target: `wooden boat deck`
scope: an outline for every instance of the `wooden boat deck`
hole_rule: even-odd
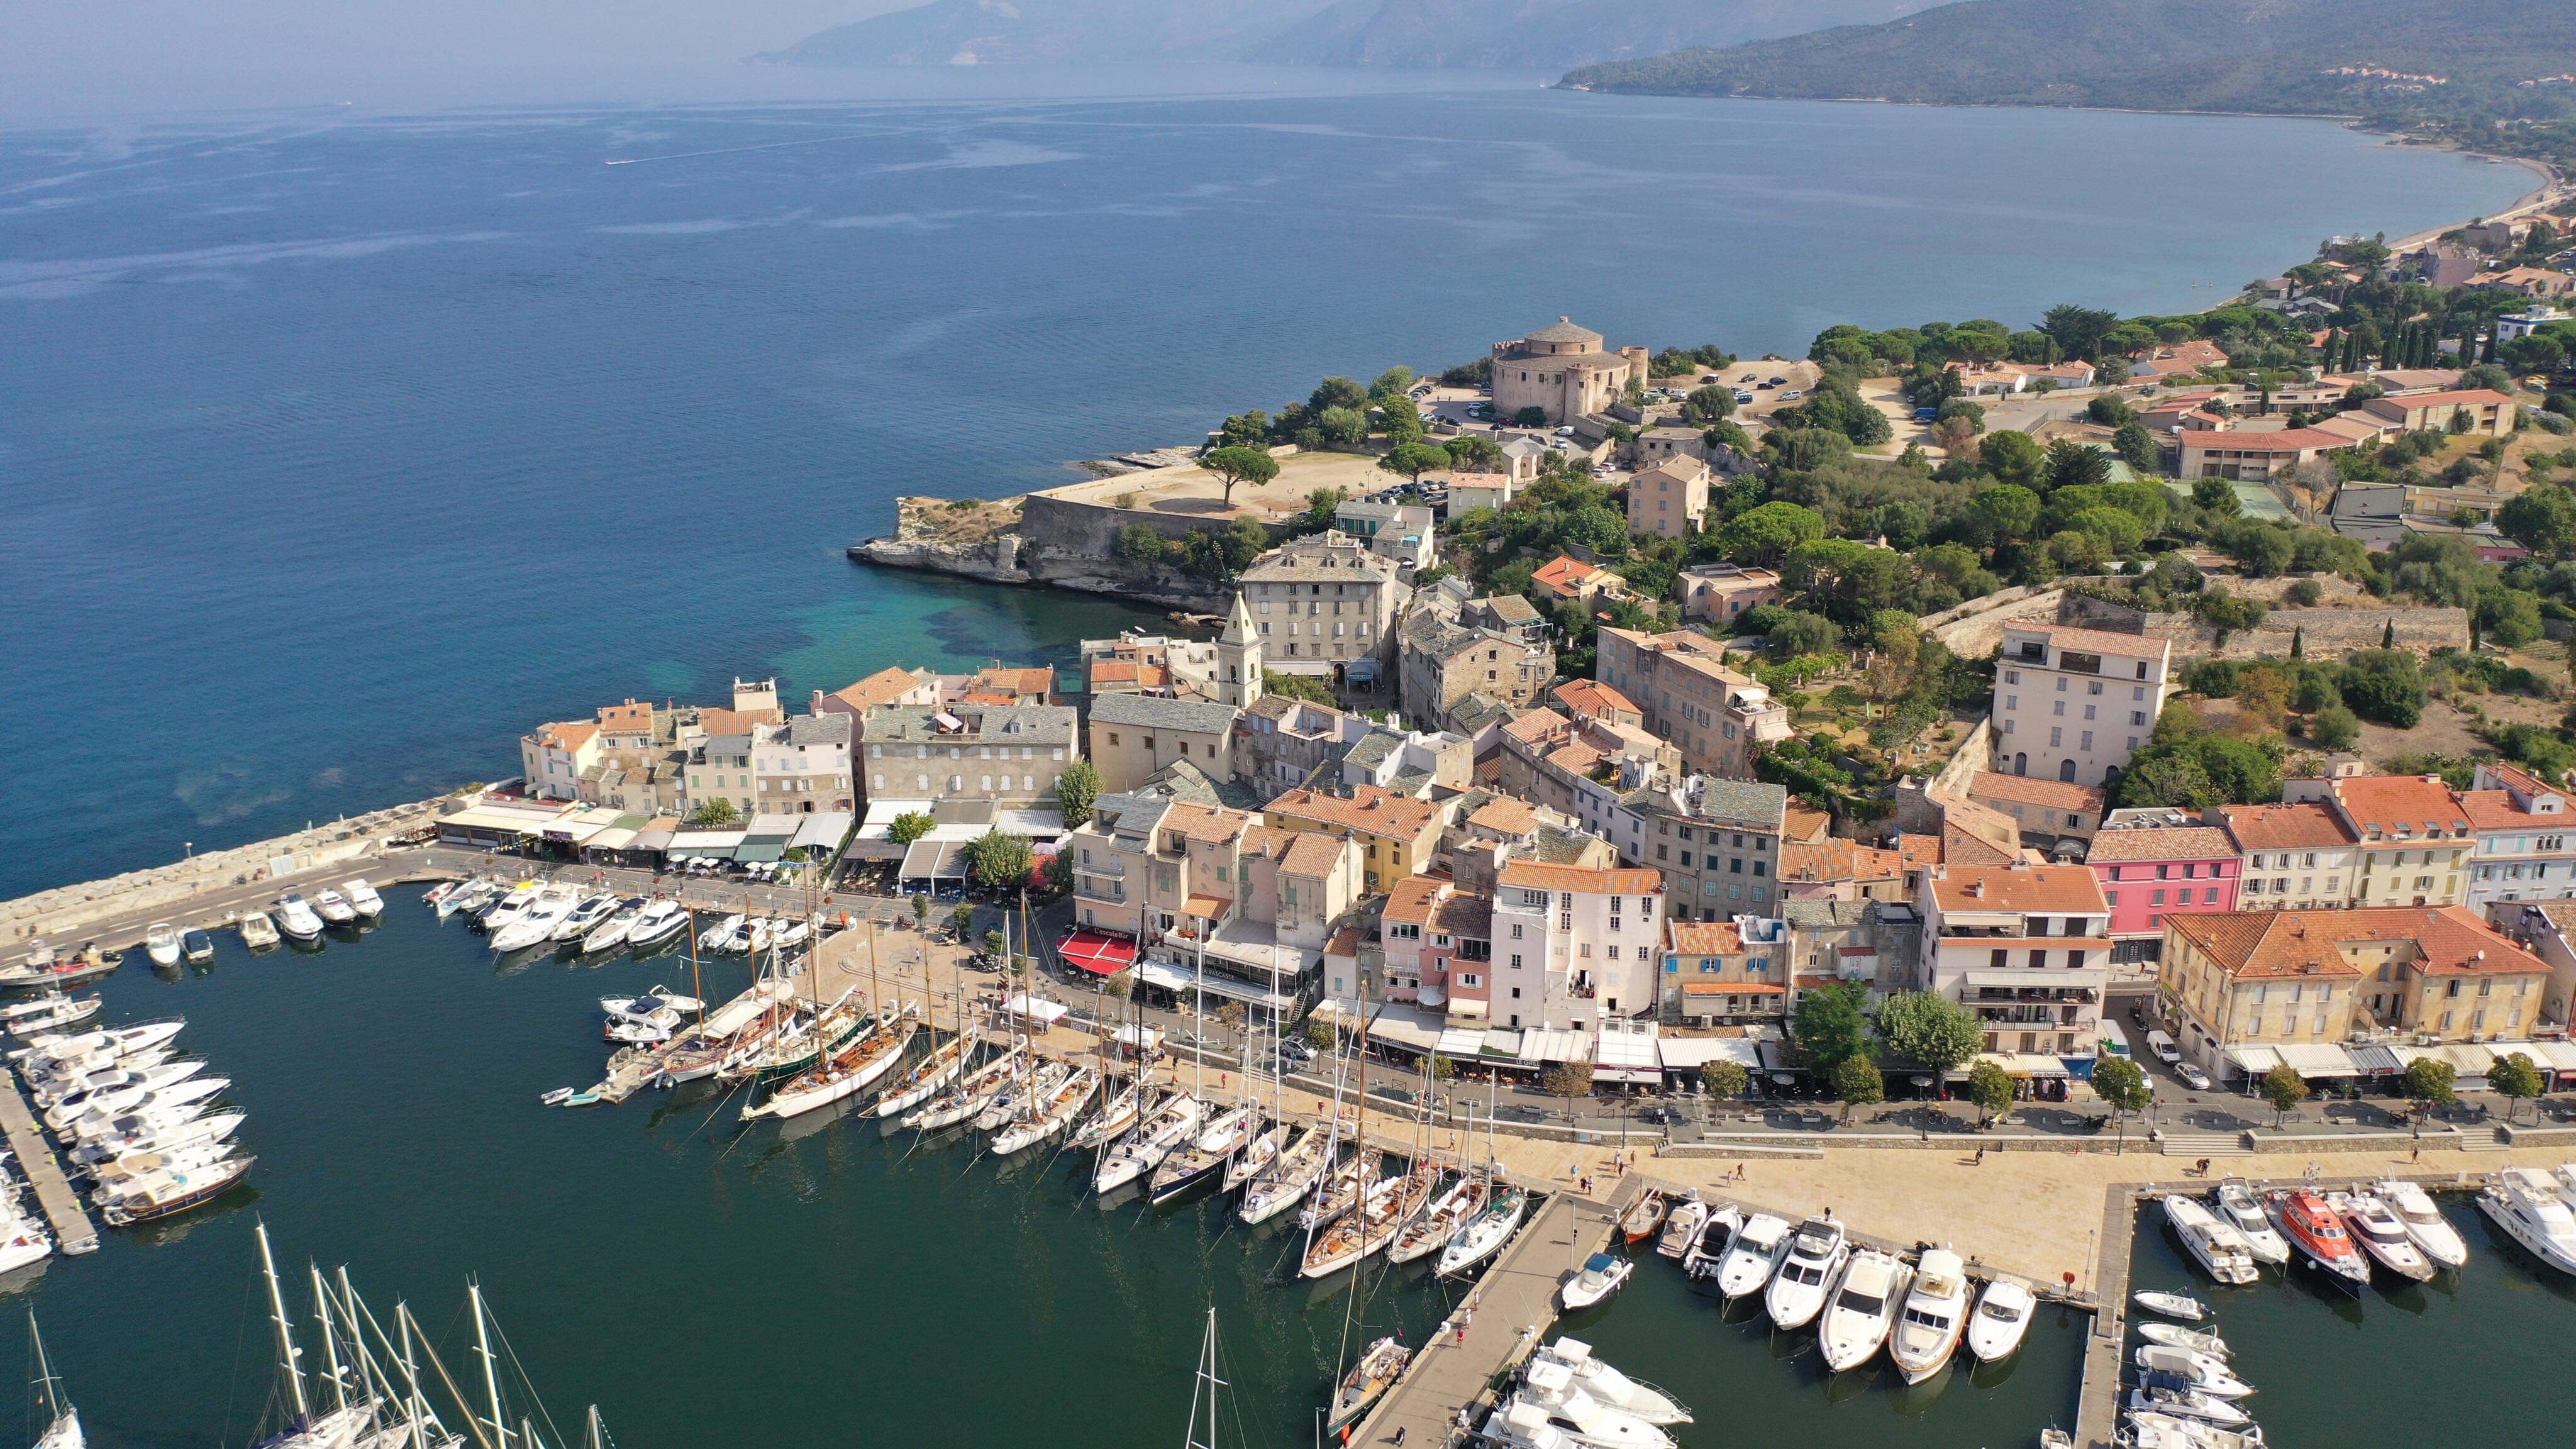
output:
[[[97,1251],[99,1237],[53,1150],[41,1134],[36,1119],[22,1090],[13,1079],[6,1091],[0,1093],[0,1131],[4,1131],[9,1147],[48,1221],[59,1250],[68,1256]]]

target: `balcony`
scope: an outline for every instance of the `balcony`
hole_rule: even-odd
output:
[[[1105,887],[1097,887],[1087,883],[1077,874],[1076,899],[1123,905],[1126,900],[1123,883]]]

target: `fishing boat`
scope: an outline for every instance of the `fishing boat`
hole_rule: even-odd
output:
[[[1720,1291],[1728,1302],[1764,1288],[1771,1281],[1793,1237],[1793,1227],[1785,1220],[1769,1213],[1757,1213],[1747,1218],[1731,1239],[1716,1272]]]
[[[1981,1293],[1965,1334],[1968,1349],[1980,1362],[1993,1363],[2010,1357],[2019,1350],[2028,1332],[2036,1305],[2035,1295],[2022,1283],[1999,1278],[1989,1282]]]
[[[2412,1180],[2390,1178],[2376,1184],[2376,1195],[2404,1226],[2405,1231],[2425,1257],[2441,1267],[2455,1269],[2465,1266],[2469,1253],[2462,1235],[2444,1218],[2431,1195]],[[2563,1197],[2567,1184],[2567,1168],[2559,1169]]]
[[[2254,1388],[2236,1377],[2224,1360],[2192,1349],[2149,1343],[2136,1348],[2132,1361],[2141,1370],[2173,1374],[2186,1381],[2193,1391],[2225,1399],[2237,1399],[2253,1395]]]
[[[353,878],[342,883],[341,891],[358,916],[368,919],[374,919],[382,915],[384,904],[380,894],[365,878]]]
[[[2321,1194],[2305,1190],[2276,1193],[2268,1204],[2269,1212],[2298,1257],[2324,1272],[2331,1281],[2355,1289],[2369,1281],[2369,1261],[2360,1251],[2340,1217]]]
[[[1325,1424],[1325,1432],[1336,1434],[1357,1423],[1401,1376],[1411,1361],[1412,1351],[1391,1335],[1373,1341],[1339,1382]]]
[[[1633,1272],[1633,1261],[1606,1253],[1595,1253],[1567,1279],[1560,1290],[1560,1300],[1564,1309],[1571,1312],[1595,1306],[1616,1292]]]
[[[745,1110],[744,1120],[767,1116],[785,1119],[813,1111],[858,1094],[888,1073],[901,1059],[919,1028],[916,1012],[907,1010],[881,1012],[876,1022],[852,1038],[819,1065],[777,1087],[758,1107]]]
[[[50,1369],[32,1308],[27,1312],[31,1349],[36,1375],[33,1386],[39,1398],[47,1428],[34,1444],[32,1449],[84,1449],[85,1437],[75,1409],[61,1391],[59,1381]]]
[[[1400,1231],[1386,1250],[1389,1265],[1402,1265],[1443,1250],[1484,1207],[1491,1188],[1490,1179],[1479,1173],[1465,1173],[1458,1176],[1434,1196],[1427,1207]]]
[[[1598,1402],[1658,1426],[1692,1422],[1694,1416],[1678,1400],[1651,1385],[1631,1378],[1597,1357],[1589,1343],[1567,1335],[1547,1345],[1535,1355],[1533,1362],[1557,1364],[1565,1369],[1572,1385],[1580,1388]]]
[[[1784,1262],[1770,1281],[1766,1296],[1766,1310],[1775,1327],[1785,1331],[1799,1329],[1814,1321],[1852,1252],[1843,1223],[1829,1215],[1805,1220],[1790,1239]]]
[[[95,997],[73,999],[56,993],[31,1000],[15,1003],[0,1012],[11,1034],[22,1041],[31,1041],[40,1036],[62,1033],[63,1029],[90,1018],[102,1009],[102,999]]]
[[[686,929],[689,921],[687,910],[681,903],[666,898],[647,902],[627,931],[625,942],[633,951],[641,952],[658,945]]]
[[[112,973],[123,962],[121,953],[104,950],[91,941],[70,957],[62,957],[40,940],[35,942],[23,960],[0,969],[0,990],[67,990]]]
[[[1503,1186],[1482,1210],[1463,1225],[1444,1248],[1435,1269],[1436,1276],[1450,1277],[1466,1271],[1491,1258],[1517,1230],[1528,1209],[1529,1194],[1521,1188]]]
[[[1631,1246],[1653,1238],[1664,1220],[1670,1205],[1670,1199],[1660,1191],[1650,1189],[1640,1195],[1620,1219],[1619,1229],[1625,1241]]]
[[[996,1157],[1014,1154],[1069,1128],[1102,1084],[1100,1074],[1092,1068],[1072,1068],[1049,1097],[1039,1097],[1033,1101],[1032,1113],[998,1131],[987,1147]]]
[[[183,946],[179,929],[167,921],[153,923],[147,930],[144,945],[147,956],[153,965],[165,967],[178,965],[182,958]]]
[[[2238,1232],[2257,1263],[2275,1267],[2286,1267],[2292,1259],[2288,1244],[2273,1224],[2252,1188],[2241,1179],[2230,1177],[2222,1181],[2213,1192],[2213,1205],[2217,1214]]]
[[[1656,1244],[1657,1255],[1678,1261],[1696,1245],[1701,1227],[1709,1217],[1709,1209],[1696,1190],[1692,1190],[1669,1209]]]
[[[2563,1273],[2576,1274],[2576,1217],[2548,1175],[2535,1168],[2505,1168],[2478,1197],[2478,1204],[2500,1231],[2551,1268]]]
[[[899,1126],[924,1132],[942,1131],[980,1115],[1017,1069],[1026,1051],[1015,1043],[1005,1051],[977,1067],[899,1120]]]
[[[615,914],[622,903],[614,893],[598,892],[580,899],[553,927],[546,939],[554,944],[581,943]]]
[[[2210,1315],[2207,1307],[2184,1291],[2139,1290],[2131,1293],[2131,1301],[2139,1307],[2167,1318],[2187,1322],[2201,1322]]]
[[[1711,1210],[1683,1256],[1682,1265],[1686,1276],[1698,1280],[1717,1276],[1736,1232],[1744,1223],[1744,1213],[1734,1203],[1721,1203]]]
[[[577,955],[587,957],[613,950],[625,944],[633,928],[642,915],[646,902],[643,897],[630,897],[621,902],[581,938],[577,950]]]
[[[2172,1347],[2185,1348],[2225,1359],[2232,1356],[2228,1344],[2213,1330],[2196,1330],[2162,1322],[2141,1322],[2135,1326],[2139,1336],[2149,1343]]]
[[[328,925],[346,925],[354,923],[357,918],[357,912],[354,906],[336,890],[324,888],[314,896],[311,909]]]
[[[245,1176],[257,1159],[245,1156],[225,1158],[205,1167],[157,1172],[140,1179],[119,1194],[100,1193],[97,1202],[102,1219],[112,1226],[126,1226],[176,1215],[209,1201],[227,1191]]]
[[[1104,1195],[1150,1174],[1169,1155],[1196,1136],[1205,1110],[1200,1100],[1189,1092],[1175,1092],[1119,1141],[1103,1150],[1092,1175],[1093,1192]]]
[[[228,1139],[247,1118],[243,1111],[204,1112],[157,1124],[138,1118],[123,1119],[136,1124],[81,1141],[67,1153],[75,1172],[134,1153],[176,1149],[203,1141],[219,1142]]]
[[[2372,1261],[2400,1277],[2415,1282],[2429,1281],[2437,1271],[2435,1264],[2415,1245],[2404,1224],[2375,1194],[2364,1192],[2327,1194],[2327,1201],[2343,1222],[2352,1239]]]
[[[1889,1337],[1899,1307],[1911,1286],[1914,1274],[1902,1261],[1887,1253],[1865,1249],[1852,1254],[1818,1321],[1819,1340],[1828,1369],[1836,1374],[1856,1367],[1876,1354]]]
[[[1971,1289],[1962,1259],[1955,1252],[1938,1248],[1925,1251],[1887,1339],[1889,1356],[1911,1385],[1925,1382],[1946,1367],[1960,1343],[1968,1320]]]
[[[2161,1200],[2167,1223],[2188,1254],[2220,1284],[2239,1285],[2255,1282],[2260,1276],[2250,1249],[2232,1226],[2222,1221],[2198,1200],[2179,1194],[2167,1194]]]
[[[247,948],[257,951],[274,947],[279,943],[280,933],[274,921],[266,912],[258,910],[245,910],[235,917],[234,924]]]
[[[182,933],[182,953],[184,961],[193,965],[200,965],[212,961],[215,955],[215,946],[212,936],[203,929],[192,928]]]
[[[1311,1124],[1298,1128],[1270,1168],[1249,1183],[1236,1212],[1247,1225],[1257,1225],[1300,1203],[1313,1189],[1333,1160],[1336,1150],[1335,1138],[1324,1128]]]
[[[324,918],[299,893],[287,892],[271,904],[271,910],[282,933],[298,944],[308,944],[320,938],[324,928]]]

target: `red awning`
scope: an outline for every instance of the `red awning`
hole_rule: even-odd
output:
[[[1126,937],[1085,929],[1069,933],[1059,944],[1059,954],[1065,962],[1097,975],[1111,975],[1134,965],[1139,955],[1136,941]]]

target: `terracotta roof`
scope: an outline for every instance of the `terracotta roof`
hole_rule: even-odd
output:
[[[1556,323],[1532,331],[1521,340],[1558,343],[1600,343],[1603,336],[1570,321],[1568,317],[1560,316]]]
[[[834,692],[833,697],[861,710],[873,707],[896,704],[908,692],[921,686],[923,681],[911,671],[896,667],[889,667]]]
[[[1492,900],[1485,895],[1453,891],[1438,903],[1431,922],[1435,930],[1453,935],[1485,939],[1491,935]]]
[[[2103,810],[2104,794],[2100,789],[2057,780],[1988,772],[1974,772],[1968,792],[1972,798],[1987,798],[2041,806],[2049,809],[2097,814]]]
[[[2011,913],[2034,914],[2108,914],[2098,877],[2086,867],[1974,866],[1951,865],[1931,883],[1934,903],[1945,914]]]
[[[1557,700],[1576,715],[1597,714],[1612,711],[1642,714],[1638,706],[1618,690],[1595,680],[1575,679],[1558,686],[1552,692]]]
[[[2509,763],[2497,762],[2486,768],[2507,789],[2530,795],[2545,793],[2563,793],[2524,770]],[[603,710],[603,720],[608,711]]]
[[[1554,733],[1570,729],[1572,721],[1550,709],[1536,708],[1513,718],[1502,726],[1503,733],[1525,744],[1533,743]]]
[[[1899,838],[1896,851],[1910,869],[1942,864],[1944,856],[1943,839],[1933,834],[1914,834]]]
[[[1280,871],[1303,876],[1328,876],[1339,866],[1346,852],[1355,849],[1347,839],[1315,832],[1303,832],[1295,835],[1289,847],[1280,859]]]
[[[2311,802],[2298,804],[2236,805],[2221,807],[2229,830],[2244,850],[2343,848],[2355,843],[2355,838],[2335,812],[2324,804]]]
[[[1525,835],[1537,828],[1539,821],[1536,806],[1514,797],[1504,796],[1492,800],[1469,815],[1466,821],[1469,825],[1511,836]]]
[[[2170,646],[2166,639],[2044,624],[2025,625],[2007,623],[2006,634],[2037,634],[2045,637],[2053,648],[2088,653],[2162,659],[2167,656]]]
[[[1605,571],[1594,565],[1575,559],[1569,555],[1560,555],[1534,572],[1532,581],[1555,590],[1569,590],[1578,588],[1583,582]]]
[[[2514,399],[2491,389],[2480,388],[2415,394],[2404,394],[2372,400],[2379,403],[2399,406],[2411,411],[2426,407],[2455,406],[2485,407],[2512,403]]]
[[[540,725],[532,736],[541,743],[557,749],[572,751],[580,749],[599,733],[599,726],[592,722],[559,722]]]
[[[2567,814],[2541,816],[2518,804],[2510,791],[2502,789],[2460,792],[2457,798],[2474,827],[2481,829],[2527,828],[2544,825],[2565,826],[2572,822]]]
[[[1355,799],[1344,799],[1304,789],[1290,790],[1270,802],[1266,810],[1297,819],[1309,820],[1377,835],[1400,838],[1414,836],[1439,817],[1439,808],[1430,802],[1396,794],[1374,786],[1358,786]]]
[[[2338,449],[2351,446],[2353,440],[2343,434],[2312,428],[2285,428],[2265,431],[2216,430],[2196,430],[2187,432],[2183,440],[2184,447],[2270,454],[2282,454],[2324,449]]]
[[[1689,922],[1673,921],[1667,923],[1667,949],[1670,954],[1709,956],[1738,954],[1743,948],[1740,928],[1732,922]]]
[[[1552,865],[1523,860],[1506,861],[1499,878],[1502,885],[1537,890],[1597,894],[1642,895],[1659,894],[1663,888],[1660,872],[1649,868],[1586,868]]]
[[[1834,838],[1812,843],[1784,840],[1779,851],[1779,879],[1790,882],[1825,882],[1899,879],[1907,863],[1901,852],[1867,847],[1855,841]]]
[[[2204,826],[2105,829],[2093,836],[2086,858],[2087,864],[2232,858],[2239,853],[2238,847],[2225,830]]]
[[[2365,943],[2414,943],[2422,953],[2416,968],[2434,974],[2516,974],[2548,972],[2548,964],[2490,928],[2465,907],[2362,908],[2318,911],[2274,910],[2169,916],[2168,925],[2235,977],[2359,976],[2365,972],[2341,954],[2340,947]]]
[[[1089,678],[1095,685],[1106,683],[1127,683],[1137,681],[1142,666],[1134,661],[1103,657],[1094,659],[1089,666]]]
[[[1830,829],[1831,817],[1829,813],[1793,804],[1787,806],[1784,811],[1782,832],[1784,840],[1811,841],[1823,838]]]
[[[2463,809],[2439,776],[2353,776],[2332,781],[2332,788],[2350,819],[2366,833],[2373,827],[2392,837],[2401,829],[2417,837],[2428,837],[2436,828],[2446,833],[2467,830],[2469,822]]]
[[[1257,818],[1247,812],[1177,800],[1167,808],[1159,824],[1161,830],[1178,832],[1194,842],[1234,842],[1250,827],[1258,823]]]

